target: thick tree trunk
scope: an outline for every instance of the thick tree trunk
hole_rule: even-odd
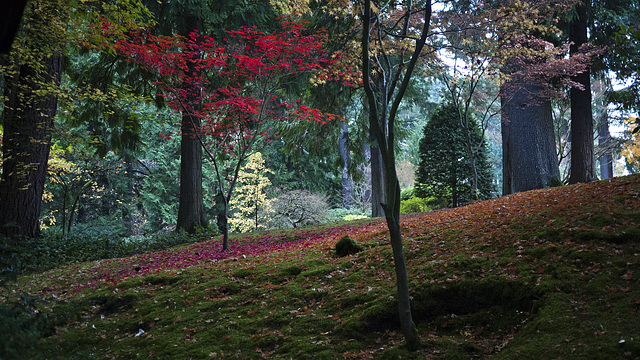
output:
[[[180,185],[179,206],[177,222],[177,229],[181,229],[193,234],[198,227],[206,227],[207,223],[205,215],[203,200],[202,175],[202,146],[194,133],[199,130],[200,123],[200,119],[185,114],[182,121],[181,151],[180,174]]]
[[[343,165],[341,173],[342,187],[342,204],[344,208],[349,209],[354,206],[354,187],[353,180],[349,172],[348,165],[349,167],[350,159],[348,145],[349,128],[347,122],[341,122],[341,133],[339,139],[339,150]]]
[[[20,235],[30,237],[38,237],[40,228],[39,219],[50,148],[53,119],[57,110],[57,96],[42,88],[41,82],[52,84],[56,87],[59,83],[62,69],[62,56],[57,54],[45,59],[44,74],[27,65],[18,66],[16,74],[11,78],[6,78],[5,92],[6,98],[3,111],[3,151],[2,178],[0,182],[0,233],[7,235]],[[44,91],[46,95],[39,95],[39,91]]]
[[[182,120],[180,178],[180,187],[178,215],[176,229],[181,229],[193,234],[198,227],[205,227],[208,225],[205,214],[203,199],[202,174],[202,158],[203,154],[202,145],[198,135],[200,130],[201,122],[198,117],[191,114],[183,113]],[[202,31],[202,22],[198,14],[187,14],[185,22],[186,23],[185,36],[193,30]],[[185,90],[191,97],[185,101],[192,102],[197,102],[201,101],[197,97],[197,89],[186,88]],[[189,69],[189,73],[199,71],[196,69]],[[199,108],[195,104],[193,108]]]
[[[585,89],[580,89],[572,87],[570,91],[571,105],[571,157],[570,176],[569,183],[589,182],[596,179],[595,170],[593,135],[592,100],[589,68],[571,79],[582,85]],[[584,0],[576,6],[577,16],[570,25],[570,41],[573,43],[570,48],[570,52],[572,56],[579,52],[580,46],[587,42],[587,2]]]
[[[503,88],[502,100],[503,182],[503,195],[547,187],[553,178],[560,178],[559,170],[556,156],[552,110],[550,101],[536,97],[541,88],[531,83],[524,84],[515,77],[508,86]]]

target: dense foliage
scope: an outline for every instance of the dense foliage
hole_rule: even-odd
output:
[[[452,104],[444,105],[435,112],[423,130],[423,137],[420,141],[419,148],[420,162],[416,171],[416,195],[422,198],[435,197],[438,202],[455,207],[473,200],[471,184],[472,172],[469,155],[466,149],[467,139],[466,130],[461,126],[458,107]],[[478,180],[478,194],[480,199],[489,199],[493,194],[491,169],[487,159],[487,148],[484,143],[476,154],[476,168]],[[477,122],[470,120],[469,129],[473,143],[481,144],[481,131]]]
[[[425,358],[538,357],[542,347],[555,357],[639,358],[637,293],[638,177],[513,195],[484,202],[473,200],[493,198],[497,172],[502,172],[504,194],[563,183],[554,168],[559,164],[580,182],[594,179],[592,115],[598,123],[602,176],[620,175],[625,156],[627,172],[639,172],[639,8],[635,2],[570,0],[447,1],[432,8],[429,1],[384,2],[257,0],[191,1],[99,0],[45,0],[28,2],[19,34],[9,55],[0,55],[0,233],[17,235],[0,239],[0,359],[61,357],[260,358]],[[609,136],[609,122],[623,118],[626,131],[618,140]],[[588,96],[590,85],[596,97],[574,107],[577,90]],[[347,245],[346,257],[338,260],[334,250],[339,238]],[[398,331],[404,332],[410,350],[426,344],[416,355],[405,352]],[[370,213],[387,218],[388,232],[378,220],[364,220]],[[613,92],[612,73],[627,87]],[[568,118],[583,109],[582,121]],[[585,149],[566,151],[577,143]]]

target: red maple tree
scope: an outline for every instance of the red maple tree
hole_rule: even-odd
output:
[[[333,80],[336,76],[322,70],[336,61],[324,48],[326,33],[307,34],[303,23],[284,19],[279,30],[267,34],[254,27],[244,27],[236,31],[227,31],[223,41],[217,41],[210,36],[193,31],[187,38],[177,35],[167,37],[136,32],[118,40],[113,49],[130,61],[138,64],[158,78],[156,83],[165,102],[172,109],[199,120],[191,136],[199,140],[215,169],[219,186],[218,192],[224,206],[224,213],[219,219],[223,237],[223,250],[228,248],[228,219],[229,205],[241,166],[258,145],[277,136],[267,121],[287,121],[294,118],[325,124],[334,120],[336,116],[304,105],[298,100],[290,100],[285,91],[286,84],[308,74],[319,81]]]

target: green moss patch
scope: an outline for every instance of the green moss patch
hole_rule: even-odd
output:
[[[265,358],[324,359],[346,358],[367,359],[481,359],[640,359],[640,244],[637,240],[640,200],[630,194],[640,187],[640,176],[522,193],[454,209],[403,217],[402,224],[414,320],[424,346],[418,352],[407,352],[398,323],[395,274],[387,233],[380,221],[359,222],[286,232],[239,235],[232,241],[258,247],[270,240],[290,238],[294,242],[271,252],[216,254],[217,259],[182,257],[186,248],[176,249],[168,270],[160,266],[157,271],[144,276],[145,269],[130,272],[132,264],[140,264],[137,258],[78,264],[22,278],[2,289],[2,332],[14,338],[4,337],[2,358],[55,359],[134,358],[183,359],[261,359]],[[367,245],[342,258],[335,255],[337,239],[347,232],[352,239],[344,242]],[[96,276],[114,276],[103,267],[107,265],[128,275],[107,281]],[[202,243],[197,257],[210,250]],[[23,300],[23,292],[34,294]],[[36,293],[45,299],[36,302]],[[77,286],[81,281],[92,286]]]

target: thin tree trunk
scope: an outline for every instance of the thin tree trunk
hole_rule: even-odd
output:
[[[381,204],[385,201],[385,188],[384,184],[385,182],[382,156],[378,145],[370,145],[371,188],[371,197],[372,217],[384,217],[384,211]]]
[[[127,189],[126,200],[122,205],[123,221],[125,226],[126,232],[126,236],[132,236],[134,232],[134,220],[133,215],[131,209],[131,205],[133,201],[134,197],[134,189],[133,160],[131,154],[127,151],[124,158],[126,164],[127,184]]]
[[[395,157],[392,152],[385,163],[385,175],[388,180],[386,186],[385,215],[390,234],[398,294],[398,306],[399,318],[403,334],[404,334],[409,348],[415,350],[420,346],[420,340],[414,325],[412,317],[410,290],[408,283],[408,277],[402,242],[402,233],[400,225],[400,188],[395,167]]]
[[[571,105],[571,158],[570,183],[588,182],[596,179],[595,170],[593,132],[592,102],[590,75],[590,71],[588,67],[583,73],[577,75],[572,79],[583,86],[585,89],[579,89],[573,86],[570,91]],[[570,48],[571,57],[578,53],[581,46],[587,42],[587,1],[583,0],[582,2],[576,5],[577,16],[570,25],[570,40],[572,44]]]
[[[17,71],[13,78],[6,78],[6,99],[3,112],[3,169],[0,184],[0,233],[7,235],[20,235],[30,237],[38,237],[40,229],[39,217],[50,149],[53,120],[57,110],[57,96],[43,89],[40,82],[58,85],[60,80],[63,59],[61,55],[55,54],[45,60],[44,73],[40,73],[30,66],[24,65],[17,67]],[[37,93],[44,90],[48,94],[42,96]]]
[[[608,113],[607,109],[605,108],[599,118],[598,135],[598,143],[601,150],[601,155],[599,159],[601,179],[613,178],[613,158],[611,146],[611,135],[609,130]]]
[[[341,132],[339,139],[339,150],[343,165],[341,173],[342,187],[342,204],[344,208],[349,209],[354,206],[354,187],[353,180],[349,172],[349,167],[350,159],[348,145],[349,128],[347,122],[340,122]]]
[[[420,36],[413,51],[409,62],[394,69],[395,75],[391,76],[391,81],[378,84],[375,94],[372,86],[371,75],[369,44],[369,32],[371,28],[371,17],[376,16],[371,10],[371,0],[365,0],[364,5],[364,11],[362,37],[362,67],[363,83],[368,102],[370,126],[370,131],[379,147],[384,168],[385,202],[382,206],[384,211],[390,235],[390,240],[392,247],[398,295],[398,315],[402,330],[409,350],[414,351],[420,347],[420,339],[412,319],[411,308],[411,303],[406,266],[403,250],[399,211],[400,207],[400,189],[395,166],[395,121],[398,108],[407,89],[413,71],[423,48],[429,30],[431,15],[431,2],[426,2],[424,11],[424,21]],[[413,10],[413,2],[407,1],[407,11],[404,26],[404,32],[409,28],[410,15]],[[390,110],[387,96],[393,96],[393,100]],[[400,85],[396,88],[401,77]]]
[[[467,153],[469,157],[470,163],[470,169],[472,177],[471,188],[472,200],[479,200],[478,189],[478,175],[476,163],[476,153],[472,149],[472,141],[470,131],[468,127],[466,129]]]

